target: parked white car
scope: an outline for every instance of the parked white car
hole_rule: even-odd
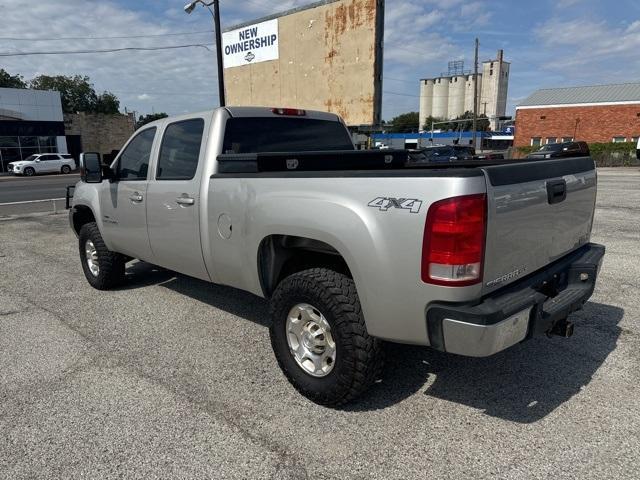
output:
[[[46,153],[44,154],[35,154],[30,156],[24,160],[20,161],[12,162],[8,164],[8,171],[18,175],[32,176],[36,174],[45,173],[60,173],[67,174],[76,168],[75,159],[69,154]]]

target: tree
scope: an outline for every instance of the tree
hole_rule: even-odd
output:
[[[419,128],[419,112],[406,112],[408,113],[401,114],[393,118],[390,123],[388,130],[393,133],[406,133],[417,132]]]
[[[3,69],[0,69],[0,88],[12,88],[27,89],[27,83],[24,81],[22,76],[18,74],[12,75]]]
[[[160,113],[154,113],[140,116],[137,121],[136,124],[136,129],[137,129],[144,125],[153,121],[168,117],[168,114],[163,112],[158,112]]]
[[[109,92],[104,92],[98,95],[90,81],[89,77],[77,75],[73,76],[56,76],[40,75],[31,80],[30,85],[31,88],[42,90],[55,90],[60,92],[63,112],[68,113],[82,112],[95,113],[103,113],[110,114],[119,113],[119,101],[115,95]]]
[[[423,130],[430,131],[432,123],[437,123],[445,121],[444,119],[436,117],[434,117],[430,115],[426,118],[424,123],[422,127]],[[434,130],[439,129],[445,129],[447,128],[442,128],[447,126],[448,125],[441,124],[439,125],[435,125],[433,126]]]
[[[456,131],[460,130],[465,131],[471,131],[473,128],[473,112],[468,111],[452,120],[467,120],[463,122],[453,122],[441,126],[441,130],[451,130]],[[477,126],[476,124],[477,131],[485,131],[489,130],[490,123],[486,115],[482,114],[477,117]]]
[[[95,106],[97,100],[97,96],[93,87],[89,81],[89,77],[77,75],[73,76],[56,76],[40,75],[31,80],[30,84],[31,88],[42,90],[55,90],[60,92],[61,96],[63,112],[67,113],[84,112],[92,112]]]
[[[119,105],[120,103],[117,97],[111,92],[106,91],[99,95],[98,94],[96,101],[94,109],[95,113],[112,114],[119,113]]]

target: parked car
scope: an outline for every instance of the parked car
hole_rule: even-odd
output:
[[[8,171],[16,175],[20,175],[31,176],[42,173],[60,173],[67,174],[76,169],[76,162],[70,154],[46,153],[44,154],[34,154],[21,161],[16,161],[8,164]]]
[[[639,161],[640,159],[640,138],[639,138],[637,143],[636,150],[636,156]]]
[[[573,326],[567,317],[582,306],[592,294],[605,248],[589,242],[598,180],[591,158],[521,162],[420,164],[407,168],[406,150],[355,150],[343,121],[335,114],[294,109],[246,107],[228,107],[206,112],[162,119],[145,125],[134,134],[109,167],[103,167],[99,154],[84,153],[81,162],[81,181],[76,184],[69,224],[78,238],[79,260],[88,283],[99,291],[114,288],[126,281],[124,264],[135,258],[209,282],[228,285],[270,299],[270,342],[283,373],[299,392],[319,404],[338,406],[353,400],[380,377],[382,340],[421,345],[456,354],[486,357],[539,334],[571,336]],[[261,337],[261,332],[237,348],[240,355]],[[270,364],[262,358],[261,369]]]
[[[437,163],[444,163],[462,160],[472,160],[474,157],[475,150],[471,147],[456,145],[437,145],[409,151],[409,163],[426,163],[430,162]]]
[[[486,152],[488,153],[483,153],[475,155],[474,154],[474,159],[479,160],[502,160],[504,159],[504,155],[503,153],[491,152]]]
[[[544,145],[537,151],[530,153],[526,158],[535,159],[540,159],[578,157],[589,156],[590,152],[587,143],[582,141],[571,142],[566,142]]]

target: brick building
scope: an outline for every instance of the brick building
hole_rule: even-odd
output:
[[[544,89],[536,91],[516,107],[514,146],[532,146],[573,140],[593,143],[622,142],[636,142],[640,136],[640,83]]]
[[[81,151],[95,151],[104,155],[120,149],[135,130],[135,120],[133,114],[99,114],[79,112],[74,114],[64,114],[64,127],[68,150],[76,159]]]

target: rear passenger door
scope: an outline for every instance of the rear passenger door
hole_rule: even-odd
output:
[[[201,245],[200,232],[200,186],[203,167],[205,122],[204,118],[194,118],[166,124],[158,155],[154,176],[149,183],[147,195],[147,225],[152,251],[158,263],[162,266],[181,273],[205,280],[210,280],[204,262]]]
[[[54,154],[46,154],[41,156],[40,157],[40,171],[49,173],[56,172],[60,171],[60,165],[59,167],[60,162],[58,156]]]

